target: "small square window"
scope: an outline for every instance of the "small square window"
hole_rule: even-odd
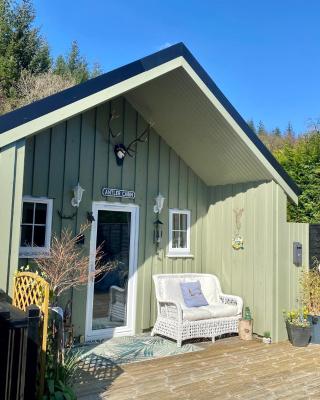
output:
[[[186,256],[190,255],[190,211],[188,210],[170,209],[169,212],[169,256]]]
[[[20,252],[20,258],[35,258],[48,254],[50,250],[51,231],[52,211],[52,200],[50,199],[26,197],[23,199],[23,203],[21,225]]]

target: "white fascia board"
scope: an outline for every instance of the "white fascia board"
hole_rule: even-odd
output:
[[[220,113],[244,142],[247,146],[258,159],[262,164],[270,173],[276,182],[283,188],[286,193],[295,204],[298,204],[298,197],[290,187],[276,170],[269,162],[259,150],[247,135],[220,102],[195,72],[184,58],[182,62],[182,67],[193,80],[213,105]]]
[[[180,67],[182,66],[183,57],[178,57],[174,59],[150,70],[146,71],[126,80],[72,103],[19,126],[5,132],[0,135],[0,148],[16,141],[34,134],[58,123],[72,117],[109,100],[125,93],[149,81]]]

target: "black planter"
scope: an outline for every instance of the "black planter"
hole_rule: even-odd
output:
[[[310,321],[312,328],[312,334],[311,343],[320,344],[320,316],[315,316],[309,315],[308,318],[309,322]]]
[[[286,321],[286,325],[288,336],[288,338],[292,345],[298,347],[304,347],[308,345],[310,343],[312,334],[312,327],[300,327],[292,325],[287,322]]]

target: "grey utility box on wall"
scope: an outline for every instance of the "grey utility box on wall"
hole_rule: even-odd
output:
[[[302,264],[302,244],[299,242],[293,242],[293,263],[297,266],[301,266]]]

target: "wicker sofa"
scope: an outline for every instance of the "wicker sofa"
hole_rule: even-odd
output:
[[[238,323],[242,315],[243,302],[241,298],[237,296],[222,294],[220,283],[216,275],[204,274],[188,273],[186,274],[168,274],[154,275],[153,277],[157,302],[158,316],[152,331],[151,335],[159,334],[168,337],[177,341],[177,346],[181,347],[183,340],[194,338],[210,337],[214,343],[216,336],[227,333],[238,332]],[[189,308],[185,305],[180,286],[180,282],[193,282],[200,281],[202,291],[208,303],[208,306],[196,307]]]

